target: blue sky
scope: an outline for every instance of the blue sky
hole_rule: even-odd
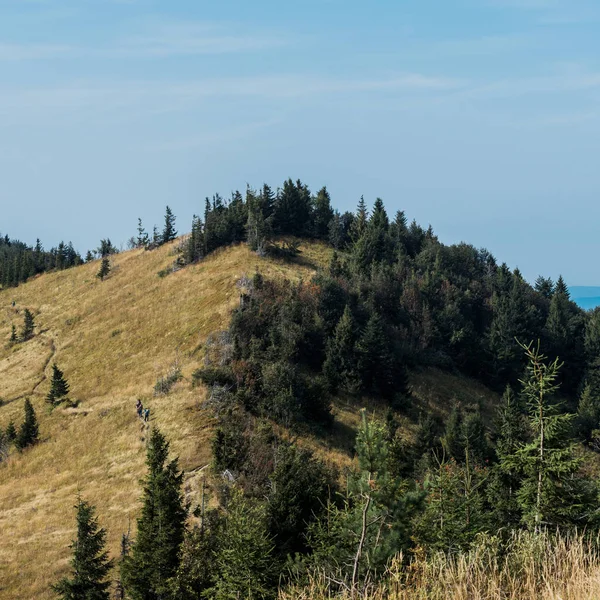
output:
[[[381,195],[391,215],[399,208],[425,226],[431,223],[443,242],[464,241],[488,248],[498,259],[520,267],[526,277],[563,274],[571,285],[599,284],[600,224],[600,4],[595,0],[370,0],[234,1],[168,0],[0,0],[0,231],[32,244],[38,235],[47,247],[65,238],[83,252],[106,236],[120,244],[134,233],[138,215],[148,227],[161,221],[167,202],[177,215],[179,232],[188,231],[192,213],[202,211],[205,196],[268,183],[276,187],[287,177],[300,178],[316,189],[327,184],[336,207],[352,210],[362,193],[369,202]]]

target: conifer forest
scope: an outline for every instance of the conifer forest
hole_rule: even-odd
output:
[[[543,598],[598,598],[600,589],[592,584],[600,569],[600,308],[584,312],[571,300],[566,281],[540,275],[533,283],[486,250],[465,243],[444,245],[431,226],[423,227],[400,210],[390,214],[381,199],[360,199],[354,212],[337,211],[325,186],[316,191],[291,178],[278,187],[249,188],[226,199],[217,194],[200,205],[191,223],[180,224],[169,206],[160,224],[147,232],[140,218],[126,250],[117,249],[107,237],[84,258],[67,243],[46,251],[39,240],[33,248],[6,235],[0,238],[1,307],[10,315],[2,333],[6,351],[17,357],[42,343],[52,307],[52,291],[42,304],[25,306],[18,294],[55,276],[65,285],[86,268],[85,283],[98,293],[118,279],[123,287],[135,276],[132,260],[150,261],[164,251],[162,266],[151,275],[153,288],[170,285],[187,272],[192,282],[209,268],[219,271],[236,251],[249,256],[227,287],[228,303],[211,306],[223,316],[188,354],[184,366],[177,357],[134,408],[135,388],[112,393],[136,435],[113,440],[110,446],[133,443],[145,460],[140,481],[132,481],[137,501],[120,507],[117,487],[110,503],[93,504],[88,492],[95,485],[79,481],[69,492],[70,508],[60,515],[71,542],[59,547],[60,561],[49,564],[50,555],[37,554],[35,570],[54,574],[44,585],[44,597],[71,600],[316,599]],[[102,349],[94,360],[97,378],[84,384],[88,368],[61,357],[61,341],[54,338],[39,380],[21,395],[3,394],[0,412],[0,481],[19,477],[49,453],[62,428],[75,433],[88,426],[86,389],[107,376]],[[186,420],[201,419],[203,440],[188,434],[193,445],[205,444],[208,460],[192,470],[174,450],[171,437],[178,428],[160,412],[174,399],[174,390],[190,398]],[[13,570],[20,571],[19,540],[4,533],[1,567],[9,551]],[[129,524],[114,532],[103,522],[109,511],[127,510]],[[436,383],[429,403],[423,402],[418,378],[433,373]],[[18,597],[5,582],[0,569],[0,597]],[[106,330],[106,349],[126,333]],[[184,338],[167,341],[168,332],[153,344],[184,344]],[[145,326],[131,312],[131,334]],[[196,293],[191,282],[176,293],[191,297]],[[116,357],[126,370],[131,358],[125,351]],[[99,405],[97,418],[111,419],[110,410]],[[339,415],[352,413],[352,426]],[[457,388],[447,395],[445,381]],[[3,376],[19,378],[18,369]]]

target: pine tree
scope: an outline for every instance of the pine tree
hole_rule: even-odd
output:
[[[462,433],[463,429],[463,412],[459,405],[454,405],[447,420],[444,435],[442,438],[442,444],[448,458],[452,458],[458,462],[462,462],[465,457],[465,450],[463,437]]]
[[[24,405],[24,420],[21,426],[18,434],[15,440],[15,445],[20,451],[34,444],[38,441],[39,433],[39,428],[35,411],[29,399],[26,399]]]
[[[587,383],[584,388],[579,399],[576,422],[581,436],[585,441],[590,441],[594,430],[599,428],[600,424],[600,398],[593,388],[591,384]]]
[[[177,235],[177,231],[175,229],[175,217],[169,206],[167,205],[165,215],[165,223],[162,234],[162,240],[161,240],[163,244],[167,243],[175,239]]]
[[[14,422],[11,420],[8,425],[6,431],[6,436],[9,442],[11,443],[15,441],[17,437],[17,431]]]
[[[235,598],[247,598],[248,600],[268,597],[274,585],[274,559],[273,555],[274,545],[268,533],[266,514],[264,505],[245,498],[240,490],[234,488],[227,507],[227,515],[216,558],[218,577],[213,596],[216,600],[229,600]]]
[[[73,556],[71,560],[71,576],[62,578],[53,588],[62,600],[109,600],[110,596],[109,590],[111,583],[107,578],[112,567],[112,562],[108,557],[105,547],[106,531],[99,526],[94,507],[79,497],[76,507],[77,513],[77,536],[70,547],[73,551]]]
[[[179,563],[179,553],[184,537],[186,517],[186,510],[182,493],[183,474],[179,471],[177,459],[168,460],[169,444],[159,430],[154,427],[148,440],[147,459],[148,473],[143,482],[143,506],[141,515],[138,520],[138,533],[129,555],[125,558],[122,568],[123,584],[127,594],[132,600],[156,600],[167,597],[171,578],[175,576]]]
[[[93,261],[94,259],[94,255],[89,249],[86,254],[85,262],[88,263]]]
[[[66,401],[69,391],[69,385],[64,377],[64,373],[60,370],[56,364],[54,363],[52,367],[53,371],[52,373],[51,386],[50,390],[45,400],[52,406],[55,406],[62,401]]]
[[[317,238],[326,239],[329,233],[329,225],[334,215],[329,194],[325,186],[318,193],[314,201],[314,217],[313,221],[314,233]]]
[[[574,415],[562,413],[560,404],[552,398],[558,388],[557,381],[560,365],[557,358],[549,364],[539,348],[531,344],[523,346],[528,362],[525,377],[522,381],[524,397],[527,401],[532,440],[520,446],[512,457],[507,457],[504,462],[507,468],[516,468],[522,473],[522,483],[517,495],[518,502],[523,514],[523,520],[538,532],[542,527],[569,524],[580,520],[585,512],[585,481],[579,474],[582,459],[575,456],[573,443],[569,435]]]
[[[544,278],[543,276],[539,276],[536,280],[534,286],[535,290],[547,299],[551,298],[554,292],[554,283],[551,278]]]
[[[15,325],[13,323],[11,326],[11,331],[10,342],[12,343],[16,343],[18,340],[16,329]]]
[[[149,237],[142,224],[142,219],[138,217],[138,224],[137,231],[138,233],[136,243],[138,248],[144,248],[148,245],[149,241]]]
[[[365,391],[371,391],[386,398],[392,397],[394,393],[407,394],[406,377],[400,377],[404,372],[400,365],[396,364],[392,343],[386,332],[382,318],[376,312],[370,318],[357,344],[358,364],[362,385]]]
[[[357,207],[356,213],[350,232],[350,236],[353,243],[356,243],[362,236],[366,230],[368,224],[369,216],[365,201],[362,195]]]
[[[110,273],[111,269],[110,262],[108,257],[103,257],[101,263],[98,273],[97,271],[96,277],[100,278],[102,282],[106,276]]]
[[[354,392],[358,390],[360,385],[357,369],[356,342],[356,325],[350,309],[347,305],[343,314],[327,344],[325,361],[323,365],[323,372],[331,386],[335,389],[340,386],[349,391]]]
[[[24,321],[23,326],[20,337],[21,341],[25,341],[29,339],[33,336],[35,325],[35,320],[33,314],[27,307],[24,311]]]

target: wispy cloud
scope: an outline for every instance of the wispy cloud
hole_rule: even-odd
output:
[[[46,43],[42,44],[18,43],[3,43],[0,39],[0,61],[20,61],[85,58],[116,59],[152,59],[179,56],[210,55],[255,51],[280,47],[289,43],[291,39],[268,33],[229,32],[225,27],[213,24],[172,22],[153,26],[107,42],[101,45],[90,46]]]

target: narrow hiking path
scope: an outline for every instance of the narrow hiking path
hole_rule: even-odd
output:
[[[56,355],[56,344],[54,338],[48,336],[48,346],[50,351],[41,368],[41,373],[39,377],[29,390],[16,396],[7,398],[2,401],[4,405],[12,403],[30,396],[35,395],[39,386],[47,380],[47,376],[46,371],[50,363]],[[44,333],[39,333],[40,337],[44,335]]]

